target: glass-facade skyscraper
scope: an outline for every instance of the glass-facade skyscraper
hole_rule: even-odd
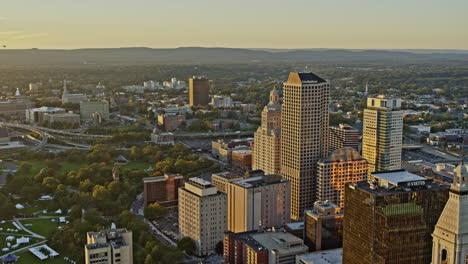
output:
[[[345,194],[343,253],[343,263],[364,264],[376,263],[395,264],[404,264],[408,263],[415,264],[426,264],[431,262],[432,244],[432,239],[431,235],[448,198],[449,187],[422,177],[400,170],[372,174],[374,180],[347,184]]]

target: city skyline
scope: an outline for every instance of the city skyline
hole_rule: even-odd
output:
[[[12,49],[44,48],[57,49],[132,47],[169,48],[193,46],[214,47],[299,49],[314,48],[375,49],[468,49],[468,35],[463,33],[468,26],[468,19],[464,13],[468,8],[468,2],[459,0],[443,1],[426,1],[418,0],[407,2],[401,0],[389,2],[376,2],[368,0],[350,1],[316,1],[294,0],[289,2],[260,0],[256,1],[217,2],[212,0],[191,1],[149,1],[145,0],[131,1],[81,1],[77,2],[24,0],[26,1],[3,3],[0,13],[0,43]],[[312,33],[304,35],[304,30]],[[278,36],[297,36],[284,38]]]

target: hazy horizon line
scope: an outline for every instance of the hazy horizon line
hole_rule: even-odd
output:
[[[23,50],[67,50],[71,51],[73,50],[96,49],[129,49],[133,48],[150,49],[172,49],[191,48],[195,48],[232,49],[255,50],[265,50],[263,51],[272,50],[284,51],[305,50],[338,50],[361,51],[371,50],[374,51],[409,51],[413,50],[418,51],[468,51],[468,49],[454,48],[270,48],[266,47],[258,48],[236,47],[222,46],[187,46],[165,47],[134,46],[108,47],[91,47],[69,48],[21,48],[17,49],[13,48],[8,48],[8,45],[6,48],[0,49],[0,51]]]

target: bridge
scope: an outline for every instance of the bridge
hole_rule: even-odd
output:
[[[231,137],[236,136],[236,137],[249,136],[253,136],[255,131],[236,131],[234,132],[211,132],[191,133],[173,133],[175,138],[179,140],[180,139],[188,139],[207,138]]]
[[[50,135],[32,126],[20,124],[10,123],[4,122],[0,122],[0,125],[12,128],[27,130],[34,132],[40,135],[41,136],[41,140],[36,140],[37,145],[33,146],[32,149],[36,151],[38,151],[42,149],[47,143],[48,139]]]

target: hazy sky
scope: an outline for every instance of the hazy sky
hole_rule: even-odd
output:
[[[468,49],[468,0],[0,0],[0,44],[6,44],[10,48],[64,48],[117,47],[140,46],[158,48],[168,48],[184,46],[205,46],[255,48],[369,48],[422,49],[426,48],[445,49]]]

